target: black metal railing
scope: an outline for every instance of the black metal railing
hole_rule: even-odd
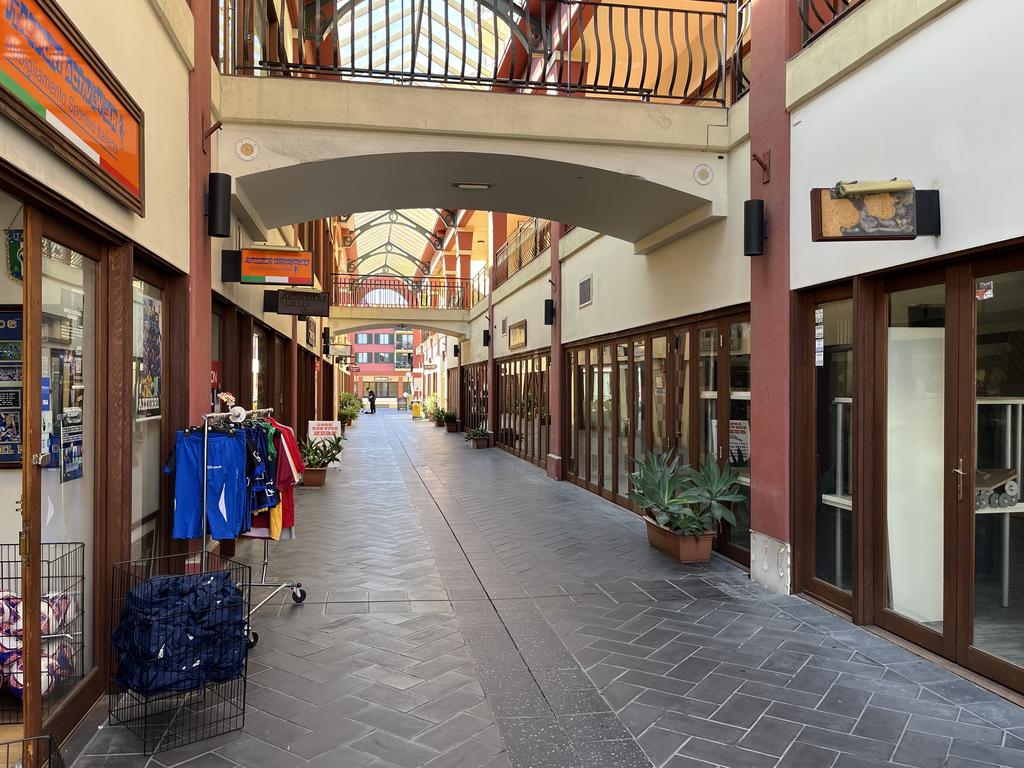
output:
[[[470,307],[474,306],[488,296],[490,291],[490,287],[489,272],[486,266],[479,270],[471,280],[470,293]]]
[[[736,5],[736,32],[730,69],[730,76],[733,92],[733,101],[740,99],[750,91],[750,74],[749,70],[752,38],[751,33],[751,0],[739,0]]]
[[[802,45],[806,46],[818,37],[851,10],[862,4],[863,0],[795,0],[800,18],[802,30]]]
[[[551,244],[550,221],[531,218],[520,223],[495,254],[494,267],[494,286],[497,287],[532,261]]]
[[[591,94],[724,107],[729,100],[728,67],[737,32],[730,29],[730,8],[737,0],[687,0],[685,9],[589,0],[302,0],[299,24],[291,19],[289,0],[215,0],[216,40],[222,73],[388,81],[402,84],[427,83],[553,94]]]
[[[341,307],[378,308],[439,309],[464,310],[469,308],[469,280],[456,278],[434,277],[364,276],[344,274],[334,274],[332,278],[331,295],[332,305]]]

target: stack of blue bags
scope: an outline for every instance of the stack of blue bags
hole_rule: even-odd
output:
[[[245,607],[241,591],[226,572],[151,578],[129,591],[113,640],[117,663],[115,681],[121,688],[145,695],[196,690],[210,683],[226,682],[243,676],[247,651]]]

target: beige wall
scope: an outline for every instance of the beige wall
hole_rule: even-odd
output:
[[[146,248],[183,270],[188,270],[188,138],[187,65],[171,35],[149,3],[140,0],[100,3],[95,0],[61,0],[60,4],[111,71],[140,106],[145,113],[145,179],[146,217],[141,219],[4,118],[0,118],[0,153],[5,159]],[[117,13],[119,23],[111,24],[111,14]]]
[[[635,255],[632,243],[604,236],[585,242],[595,234],[579,230],[571,231],[562,243],[562,279],[564,299],[562,308],[563,339],[565,343],[748,302],[750,298],[749,258],[743,255],[743,203],[749,196],[749,144],[743,143],[728,156],[729,194],[728,217],[644,256]],[[578,307],[578,285],[589,275],[593,275],[593,302],[585,308]],[[581,241],[587,244],[574,251]]]
[[[999,0],[971,0],[959,3],[831,87],[804,103],[792,113],[790,286],[801,288],[1024,236],[1020,186],[1024,162],[1021,127],[1024,123],[1024,101],[1008,94],[1024,77],[1017,32],[1024,23],[1024,4]],[[918,189],[939,189],[942,235],[906,241],[811,242],[810,189],[831,186],[843,179],[877,180],[897,177],[911,180]],[[894,73],[924,72],[911,89],[891,88]],[[821,42],[848,24],[860,24],[860,10],[825,36]],[[855,104],[871,104],[870,109],[850,109]]]

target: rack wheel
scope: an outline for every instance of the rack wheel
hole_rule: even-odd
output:
[[[258,633],[252,630],[247,630],[247,648],[251,649],[255,647],[258,643],[259,637]]]
[[[307,595],[306,591],[300,587],[297,587],[292,590],[292,598],[295,603],[302,603],[306,600]]]

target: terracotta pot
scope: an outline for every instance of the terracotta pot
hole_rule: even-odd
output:
[[[349,427],[352,425],[353,421],[351,418],[346,418],[345,421],[345,427]]]
[[[458,422],[445,422],[445,428],[448,433],[454,433],[458,432]]]
[[[321,487],[325,485],[327,468],[311,468],[307,467],[303,474],[303,485],[309,487]]]
[[[473,447],[476,449],[489,448],[489,437],[477,437],[472,439]]]
[[[708,531],[698,538],[678,534],[660,525],[650,517],[644,517],[647,528],[648,539],[651,546],[683,563],[709,562],[711,555],[714,532]]]
[[[445,423],[443,419],[435,419],[435,426],[438,427],[444,427]]]

